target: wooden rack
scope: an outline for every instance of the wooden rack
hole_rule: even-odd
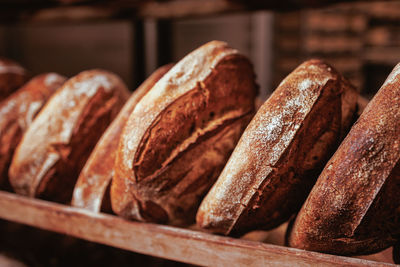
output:
[[[373,262],[368,260],[330,255],[256,242],[214,235],[197,231],[168,226],[128,221],[112,215],[90,212],[86,210],[36,199],[28,198],[0,190],[0,218],[11,221],[51,231],[69,235],[83,239],[124,249],[135,252],[198,265],[217,266],[228,266],[233,264],[239,266],[356,266],[394,266],[390,264]]]
[[[335,4],[342,2],[357,2],[361,0],[321,0],[317,1],[313,0],[271,0],[267,1],[253,0],[242,1],[240,0],[34,0],[5,0],[1,2],[0,17],[0,22],[6,23],[19,22],[47,22],[51,21],[72,22],[91,20],[98,20],[114,18],[154,18],[161,19],[178,18],[219,14],[231,12],[238,12],[260,10],[274,10],[281,11],[318,7]]]
[[[197,265],[228,266],[233,264],[237,266],[264,266],[268,265],[283,266],[394,266],[391,264],[371,261],[363,259],[345,257],[323,254],[258,242],[214,235],[198,231],[168,226],[128,221],[115,216],[101,213],[95,213],[85,210],[41,200],[28,198],[0,190],[0,218],[6,220],[31,226],[135,252]],[[284,10],[320,6],[340,2],[352,2],[344,0],[339,1],[327,0],[316,1],[312,0],[259,1],[219,0],[184,0],[158,1],[118,0],[114,1],[66,0],[53,1],[39,0],[32,1],[26,0],[6,0],[1,3],[0,14],[0,23],[29,22],[49,22],[58,21],[62,23],[121,18],[128,19],[155,18],[160,19],[219,14],[224,13],[265,9],[274,10]]]

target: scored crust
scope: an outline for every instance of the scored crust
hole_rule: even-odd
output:
[[[100,70],[92,70],[83,72],[68,80],[48,101],[27,130],[17,148],[13,158],[9,172],[10,182],[16,192],[20,194],[62,202],[70,201],[74,184],[90,152],[105,129],[121,108],[128,96],[128,92],[124,84],[116,75]]]
[[[351,255],[373,253],[394,244],[400,230],[400,162],[400,63],[394,69],[376,95],[370,102],[337,151],[327,164],[297,217],[292,229],[288,234],[290,246],[330,253]]]
[[[0,58],[0,100],[2,100],[9,96],[11,93],[23,85],[26,81],[28,77],[27,72],[24,68],[17,63],[11,60],[4,58]]]
[[[111,212],[111,205],[109,195],[109,188],[114,172],[114,166],[116,153],[121,133],[124,126],[129,116],[139,101],[154,85],[173,65],[169,64],[158,69],[147,79],[143,83],[140,87],[135,90],[123,107],[117,116],[106,130],[94,149],[80,174],[74,189],[72,201],[72,205],[90,210],[96,212],[102,211]]]
[[[277,226],[286,220],[300,208],[318,175],[319,171],[332,153],[347,129],[355,111],[357,95],[351,85],[330,66],[319,60],[309,60],[301,65],[284,80],[259,110],[245,131],[223,171],[217,181],[203,201],[197,214],[197,222],[201,227],[223,234],[240,234],[250,230],[258,228],[269,229]]]
[[[116,174],[112,182],[111,197],[113,210],[118,214],[131,219],[178,224],[193,222],[195,212],[201,198],[214,182],[254,111],[254,101],[257,89],[253,70],[249,60],[222,42],[212,41],[192,52],[173,67],[151,90],[138,104],[128,120],[122,135],[116,161]]]
[[[23,134],[26,130],[49,97],[65,82],[66,78],[55,73],[48,73],[34,77],[26,84],[0,103],[0,185],[3,182],[8,182],[8,170],[14,151],[21,139]]]

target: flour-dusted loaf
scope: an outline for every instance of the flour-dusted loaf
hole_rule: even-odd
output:
[[[11,60],[4,58],[0,58],[0,101],[4,99],[10,95],[14,91],[23,85],[26,81],[28,77],[27,72],[22,66],[15,62]]]
[[[258,111],[246,129],[219,178],[203,201],[197,214],[198,225],[211,231],[224,234],[240,234],[257,228],[270,229],[289,219],[301,206],[323,166],[333,153],[350,124],[356,108],[357,94],[347,80],[330,66],[319,60],[309,60],[302,64],[284,79],[280,85]]]
[[[0,103],[0,184],[8,181],[8,171],[14,151],[21,139],[23,134],[32,122],[34,118],[51,95],[65,82],[66,78],[55,73],[46,73],[35,77],[22,87],[8,97]]]
[[[299,213],[291,230],[288,234],[288,241],[291,246],[310,250],[346,255],[371,253],[381,250],[394,244],[400,233],[400,108],[400,63],[394,69],[378,92],[368,105],[332,158],[328,162]]]
[[[196,211],[201,199],[217,178],[241,134],[254,112],[254,102],[258,87],[255,82],[255,76],[252,65],[248,59],[223,42],[212,41],[195,50],[178,63],[142,98],[129,118],[122,134],[116,160],[115,173],[111,189],[111,198],[113,211],[126,218],[147,221],[177,224],[193,223]]]
[[[129,95],[124,83],[114,74],[101,70],[89,70],[81,73],[67,81],[49,100],[34,120],[24,135],[14,154],[9,172],[10,183],[17,193],[33,197],[37,197],[62,202],[70,201],[73,188],[80,171],[94,146],[108,125],[117,114]]]
[[[172,66],[171,64],[159,68],[138,88],[133,93],[123,107],[118,115],[103,134],[90,156],[80,174],[74,189],[72,201],[72,205],[75,206],[88,209],[95,212],[102,210],[107,212],[111,212],[111,206],[109,194],[109,189],[114,172],[114,165],[120,137],[122,130],[129,116],[139,101]]]

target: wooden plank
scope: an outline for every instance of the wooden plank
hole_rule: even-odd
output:
[[[363,56],[365,61],[376,64],[389,65],[393,66],[397,64],[399,62],[400,54],[400,48],[398,47],[368,47],[370,48],[365,48],[364,51]]]
[[[161,2],[155,1],[149,1],[145,2],[137,9],[137,13],[139,17],[161,18],[165,19],[172,18],[193,16],[197,16],[223,13],[235,11],[244,11],[245,9],[242,3],[235,3],[224,0],[201,0],[203,1],[195,0],[175,0],[171,1],[165,1]]]
[[[0,15],[0,22],[6,23],[13,22],[37,22],[50,23],[54,21],[61,21],[70,22],[74,20],[77,22],[85,21],[102,20],[106,18],[113,19],[131,19],[133,16],[139,18],[154,18],[161,19],[180,18],[221,14],[222,13],[251,11],[258,10],[273,10],[284,11],[308,8],[322,7],[341,3],[364,2],[360,0],[322,0],[318,1],[312,0],[274,0],[270,1],[250,0],[246,1],[236,0],[166,0],[162,1],[156,0],[117,0],[111,1],[89,0],[59,0],[55,1],[43,0],[28,1],[28,0],[7,0],[1,4]],[[369,0],[366,4],[369,2],[380,2],[377,0]]]
[[[214,235],[190,230],[167,226],[127,221],[116,216],[94,213],[85,210],[40,200],[28,198],[5,192],[0,191],[0,218],[44,229],[69,235],[88,240],[140,253],[198,265],[226,266],[232,264],[239,266],[315,266],[316,264],[326,266],[376,266],[377,262],[353,258],[342,257],[306,251],[290,248]],[[382,266],[393,266],[390,264],[378,263]]]

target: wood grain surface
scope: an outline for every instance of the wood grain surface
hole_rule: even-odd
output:
[[[226,266],[230,264],[237,266],[358,266],[394,266],[390,264],[380,263],[366,260],[329,255],[262,243],[225,237],[184,229],[167,226],[127,221],[114,216],[98,213],[94,213],[81,209],[45,201],[28,198],[5,192],[0,190],[0,218],[52,231],[66,234],[88,240],[140,253],[199,265]]]

